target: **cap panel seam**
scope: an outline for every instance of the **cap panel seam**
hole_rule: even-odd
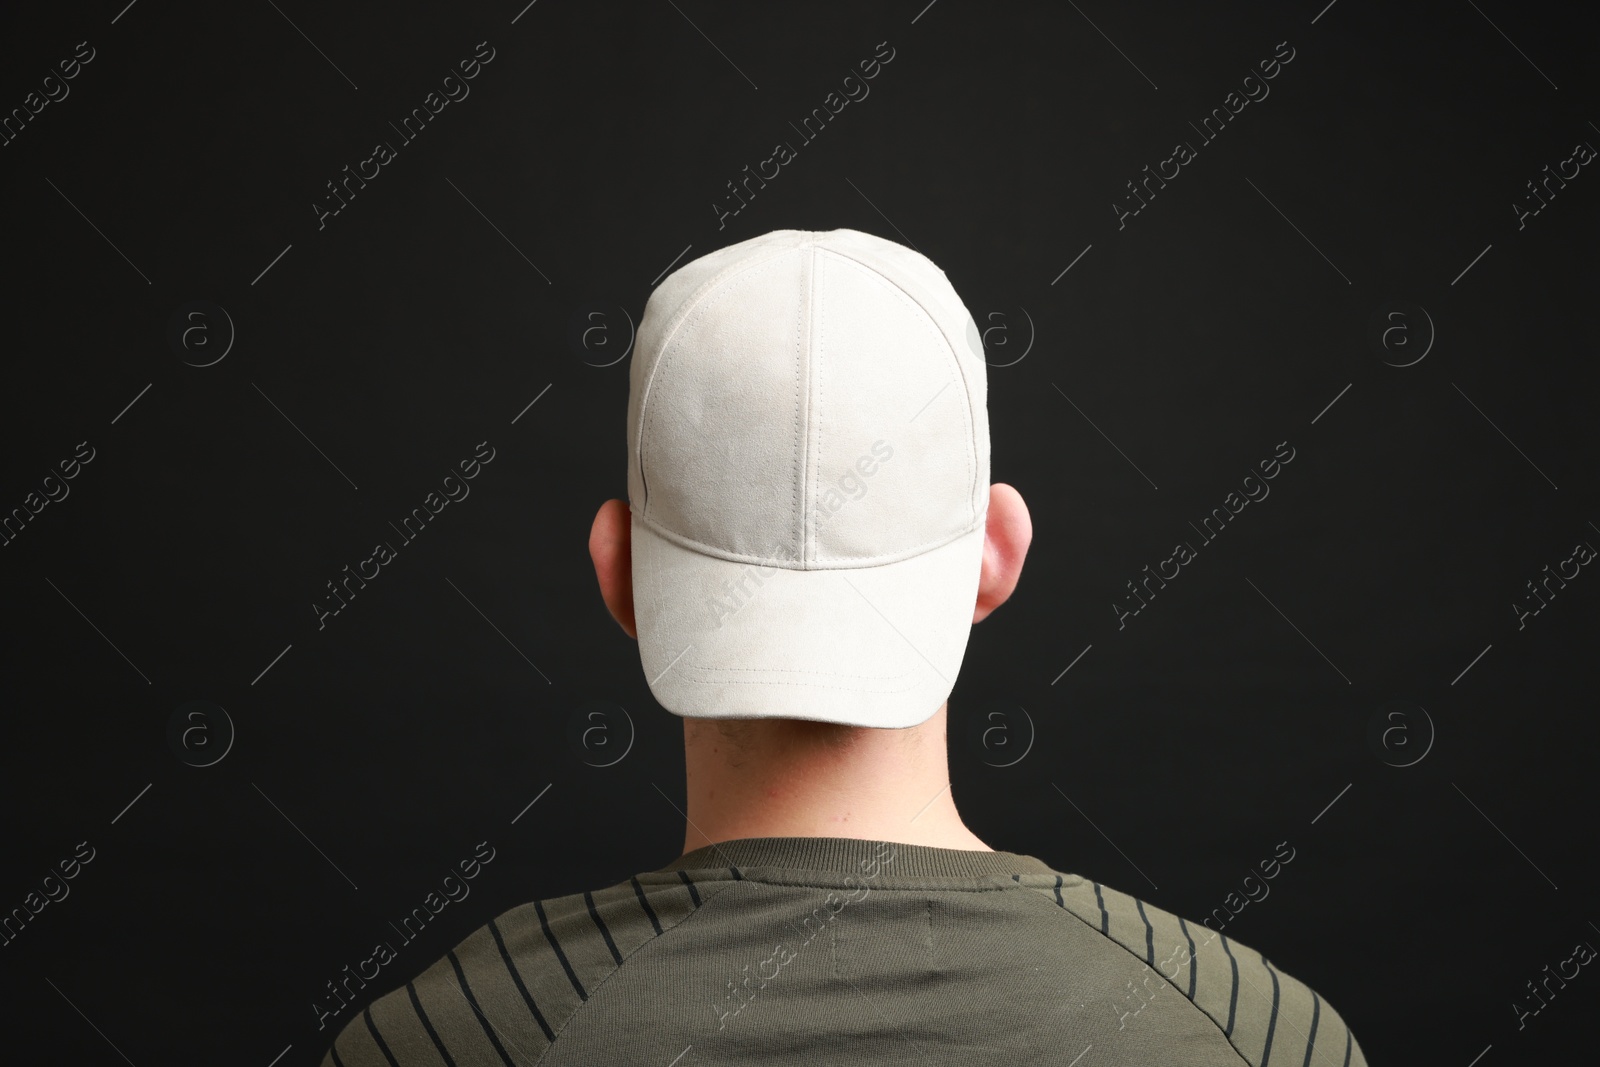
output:
[[[972,441],[972,450],[969,455],[969,465],[971,469],[971,488],[969,498],[974,524],[982,521],[983,517],[979,512],[979,495],[984,496],[983,513],[987,513],[986,487],[979,486],[978,447],[978,416],[973,394],[972,382],[967,369],[961,358],[959,350],[954,350],[953,354],[958,372],[962,378],[968,413],[968,424]],[[987,423],[985,419],[985,436],[987,436]],[[986,394],[986,371],[985,373],[985,394]],[[985,408],[988,399],[985,395]]]
[[[652,437],[655,420],[655,408],[650,405],[650,395],[658,378],[664,378],[680,349],[677,333],[686,325],[697,322],[705,316],[708,310],[707,292],[702,292],[662,345],[661,354],[652,368],[641,404],[639,439],[637,449],[641,482],[646,481],[645,440]],[[747,266],[745,270],[727,272],[726,277],[718,276],[723,281],[748,273],[752,277],[758,276],[773,267],[779,257],[774,256],[758,264]],[[647,509],[650,502],[648,492],[643,507]]]
[[[664,371],[679,332],[690,319],[704,315],[703,300],[710,292],[731,278],[747,271],[763,271],[783,256],[797,250],[797,246],[786,246],[775,251],[769,256],[753,261],[737,260],[718,272],[691,292],[673,312],[664,331],[657,358],[645,378],[640,398],[639,435],[634,451],[647,496],[640,508],[648,508],[650,495],[644,468],[645,442],[649,425],[652,421],[652,411],[649,404],[657,377]]]
[[[815,412],[816,370],[814,356],[816,337],[816,287],[817,261],[814,236],[808,235],[806,266],[807,299],[804,319],[806,336],[798,351],[799,361],[805,368],[805,400],[804,426],[797,425],[797,432],[803,448],[803,463],[799,485],[800,490],[799,515],[801,545],[798,557],[803,569],[807,569],[815,550],[814,540],[811,531],[811,515],[815,498],[815,488],[811,483],[815,475],[813,449],[809,434],[816,424]]]
[[[796,559],[803,559],[805,549],[804,524],[805,457],[803,432],[801,426],[803,346],[805,315],[796,315],[795,374],[793,440],[800,453],[802,469],[795,483],[795,503],[799,524],[796,552]],[[802,264],[804,262],[802,245]]]
[[[972,403],[970,380],[961,364],[959,353],[939,324],[938,320],[925,305],[896,282],[871,265],[835,249],[825,247],[825,251],[853,265],[885,283],[886,287],[905,303],[917,310],[925,327],[937,336],[955,364],[955,368],[967,394],[967,455],[970,487],[967,502],[975,523],[977,519],[976,500],[977,467],[976,460],[977,429]]]
[[[817,246],[813,245],[811,287],[813,296],[812,317],[814,325],[809,340],[808,351],[811,400],[808,409],[812,438],[809,467],[811,485],[806,517],[809,529],[809,552],[806,557],[807,569],[815,562],[818,550],[818,509],[820,474],[823,461],[822,450],[822,391],[825,372],[824,365],[823,340],[826,336],[826,304],[816,302],[819,278],[826,269],[826,259],[815,254]]]

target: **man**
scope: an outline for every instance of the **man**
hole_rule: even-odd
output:
[[[324,1062],[338,1067],[445,1065],[1006,1063],[1365,1066],[1361,1050],[1331,1006],[1248,947],[1090,880],[984,844],[964,825],[947,786],[946,705],[971,629],[1014,591],[1032,535],[1027,508],[1014,488],[990,484],[985,371],[976,325],[943,273],[919,253],[858,231],[778,231],[719,250],[678,269],[651,296],[640,329],[628,411],[628,499],[602,505],[589,547],[605,604],[639,648],[652,694],[685,722],[687,797],[685,853],[670,865],[605,889],[532,903],[503,914],[347,1025]]]

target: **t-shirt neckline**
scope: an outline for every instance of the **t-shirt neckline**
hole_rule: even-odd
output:
[[[758,837],[723,841],[687,852],[660,869],[667,872],[698,869],[770,867],[793,871],[805,870],[848,874],[861,872],[863,865],[876,861],[900,876],[974,877],[1021,874],[1039,875],[1055,873],[1047,864],[1031,856],[1002,851],[965,850],[864,839],[829,837]]]

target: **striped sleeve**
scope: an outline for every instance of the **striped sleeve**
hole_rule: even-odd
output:
[[[323,1067],[475,1067],[480,1064],[513,1067],[538,1061],[586,999],[635,951],[681,922],[729,882],[700,886],[674,872],[644,874],[605,889],[534,902],[507,911],[477,930],[412,981],[380,998],[346,1025],[322,1061]]]
[[[1124,893],[1075,875],[1023,875],[1021,884],[1040,893],[1122,947],[1186,997],[1217,1026],[1240,1056],[1253,1067],[1367,1067],[1364,1055],[1341,1016],[1311,988],[1274,967],[1262,954],[1203,925],[1196,925]]]

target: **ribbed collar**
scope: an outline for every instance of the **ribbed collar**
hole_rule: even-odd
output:
[[[746,868],[770,867],[790,871],[819,871],[846,874],[859,873],[864,863],[885,858],[885,849],[893,849],[892,869],[897,876],[966,878],[996,875],[1053,873],[1050,867],[1034,857],[1002,851],[975,851],[847,838],[821,837],[762,837],[725,841],[688,852],[661,869],[667,871],[733,867]]]

